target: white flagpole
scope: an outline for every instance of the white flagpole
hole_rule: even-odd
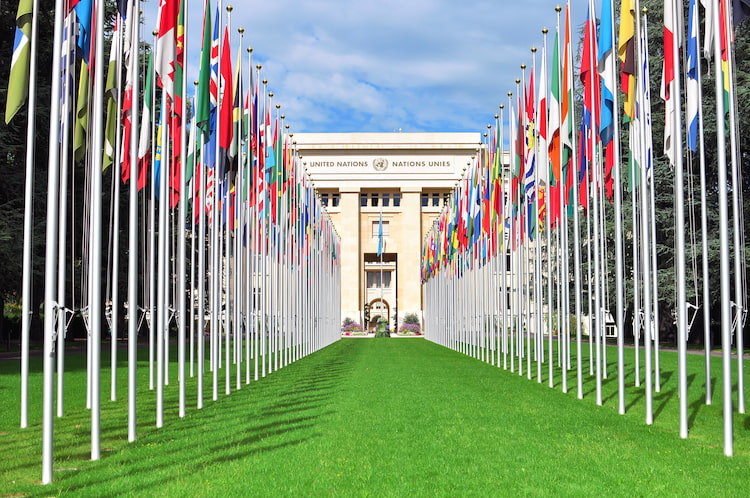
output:
[[[70,131],[69,120],[72,97],[67,87],[70,80],[68,71],[73,71],[74,66],[68,46],[63,46],[63,50],[66,51],[65,59],[67,67],[62,69],[66,83],[62,90],[62,113],[61,117],[62,129],[62,140],[59,151],[60,157],[59,197],[61,201],[58,207],[59,220],[58,231],[58,260],[57,301],[63,311],[56,316],[58,333],[56,344],[57,352],[57,416],[62,418],[64,411],[64,397],[65,335],[67,319],[65,308],[67,244],[67,210],[68,158]],[[70,30],[75,23],[70,13],[65,20],[65,30]],[[72,34],[68,31],[69,43],[73,43]]]
[[[223,229],[225,255],[223,265],[225,269],[224,278],[224,324],[223,331],[225,338],[225,395],[231,394],[231,378],[230,345],[232,341],[232,309],[234,297],[231,284],[232,270],[232,233],[230,229],[231,223],[231,199],[229,175],[229,169],[231,165],[227,164],[227,170],[224,171],[224,177],[220,180],[225,183],[224,195],[224,199],[222,203],[222,218],[226,218],[225,225]],[[231,13],[233,9],[232,5],[227,5],[226,9],[227,13],[227,31],[231,33]],[[226,82],[224,82],[224,89],[223,98],[227,98],[229,93],[229,99],[232,100],[232,87]],[[224,160],[223,156],[220,160]]]
[[[719,226],[720,254],[720,266],[722,353],[723,409],[724,431],[724,455],[733,456],[733,430],[731,356],[731,342],[730,273],[729,262],[730,258],[729,243],[727,176],[726,147],[724,116],[723,87],[723,74],[721,64],[721,42],[719,36],[714,36],[714,53],[715,75],[717,142],[718,170]],[[719,8],[713,8],[712,24],[714,33],[720,34]]]
[[[131,173],[130,178],[129,221],[128,314],[128,441],[133,442],[136,438],[136,403],[138,330],[139,318],[138,295],[138,181],[139,174],[138,153],[138,133],[134,132],[139,129],[138,90],[138,51],[133,48],[139,46],[139,22],[131,22],[131,37],[132,42],[130,66],[133,101],[131,112],[131,143],[127,144],[129,148]],[[131,14],[140,12],[140,0],[133,0]]]
[[[613,136],[614,158],[614,165],[612,173],[614,188],[615,245],[616,300],[617,351],[618,373],[618,408],[620,414],[624,414],[626,409],[625,404],[624,339],[624,310],[625,306],[624,289],[624,260],[623,249],[622,192],[620,142],[619,92],[616,87],[613,92],[613,106],[614,132]],[[614,31],[615,22],[614,15],[614,8],[610,8],[612,31],[612,48],[616,47]],[[617,81],[614,62],[611,66],[611,81]]]
[[[207,180],[206,149],[204,141],[205,137],[201,132],[200,145],[200,160],[196,164],[196,171],[199,176],[199,190],[197,206],[198,212],[198,234],[197,238],[198,264],[198,277],[197,328],[198,337],[197,350],[197,409],[203,409],[203,392],[205,364],[205,348],[206,282],[203,278],[206,274],[206,224],[207,220],[206,211]]]
[[[91,390],[91,460],[98,460],[100,456],[100,375],[101,353],[101,313],[103,309],[102,305],[101,280],[98,274],[101,270],[101,221],[102,159],[104,138],[103,127],[104,77],[103,64],[96,64],[94,68],[93,107],[94,123],[92,137],[92,175],[91,250],[89,271],[97,273],[92,280],[90,291],[89,309],[91,329],[92,353],[91,367],[93,376]],[[103,61],[103,30],[97,28],[95,41],[96,61]],[[96,9],[96,25],[103,28],[104,24],[104,9]]]
[[[186,272],[186,232],[187,204],[189,200],[186,178],[187,170],[186,166],[187,156],[187,79],[183,68],[182,81],[180,82],[182,86],[180,135],[179,182],[178,219],[177,223],[178,229],[177,246],[178,276],[177,290],[175,297],[177,304],[178,354],[178,380],[179,384],[178,403],[178,417],[184,418],[186,410],[185,344],[186,323],[188,310],[186,306],[186,293],[187,289]],[[183,0],[183,39],[185,44],[189,40],[188,25],[188,0]],[[183,66],[185,66],[187,50],[183,48]],[[191,301],[190,307],[191,311],[193,304]]]
[[[33,232],[33,201],[35,142],[36,111],[37,22],[38,0],[32,0],[32,9],[31,33],[29,51],[29,67],[26,148],[26,162],[24,196],[24,232],[23,255],[22,297],[21,369],[21,399],[20,428],[28,428],[28,407],[29,347],[32,291],[31,287]],[[59,133],[59,124],[60,120],[58,103],[58,113],[50,114],[50,127],[54,121]],[[60,58],[60,52],[56,50],[53,54],[53,58]],[[56,137],[54,142],[50,140],[50,147],[58,142]],[[59,60],[57,71],[53,75],[59,74]],[[59,95],[59,82],[57,92],[52,95]],[[61,404],[62,398],[58,396]],[[70,101],[68,96],[65,101]],[[58,344],[63,341],[58,340]]]
[[[120,229],[120,183],[121,179],[120,168],[123,151],[120,129],[120,124],[122,113],[122,73],[122,57],[126,27],[123,22],[124,18],[118,14],[116,20],[120,34],[111,42],[116,45],[111,49],[116,50],[117,91],[116,118],[116,131],[115,148],[112,155],[111,176],[113,184],[112,217],[112,284],[110,301],[104,303],[105,313],[108,307],[111,313],[110,320],[110,401],[117,401],[117,341],[119,334],[119,264],[120,255],[119,251],[120,241],[119,233]]]
[[[55,291],[55,273],[57,265],[56,254],[58,239],[58,219],[59,153],[57,148],[50,148],[48,166],[47,189],[47,211],[45,257],[44,339],[43,362],[43,416],[42,439],[42,484],[52,483],[53,468],[54,366],[54,349],[56,312]],[[56,0],[55,11],[53,54],[60,54],[62,42],[63,16],[64,6],[62,0]],[[51,98],[50,110],[49,144],[54,144],[58,138],[60,109],[60,98]],[[53,76],[51,84],[51,95],[60,96],[60,79]],[[60,75],[60,58],[56,55],[52,60],[52,75]],[[33,108],[29,106],[30,116]]]
[[[648,147],[648,137],[650,133],[650,123],[648,119],[650,112],[647,95],[650,95],[648,67],[648,43],[647,16],[645,11],[642,16],[642,27],[636,26],[639,34],[636,40],[637,61],[642,72],[639,76],[637,82],[637,90],[641,105],[642,118],[639,122],[640,127],[639,134],[641,156],[639,159],[641,175],[640,192],[641,228],[641,243],[643,298],[643,330],[645,381],[645,418],[648,425],[653,424],[653,391],[652,354],[651,343],[653,338],[652,331],[652,284],[652,268],[649,249],[651,245],[650,239],[652,232],[648,227],[652,221],[649,215],[651,207],[647,201],[649,190],[653,193],[653,183],[649,189],[648,181],[651,174],[650,161],[651,152]],[[656,266],[653,266],[653,272],[656,273]]]
[[[734,65],[734,37],[727,34],[728,65],[727,69],[729,76],[729,128],[731,159],[732,202],[734,270],[734,298],[735,314],[734,321],[735,343],[737,354],[737,381],[738,413],[745,414],[744,383],[744,324],[746,313],[747,296],[743,285],[746,278],[744,216],[741,210],[740,203],[742,196],[741,171],[739,166],[740,154],[738,147],[738,126],[736,118],[736,100],[735,83],[736,77]],[[727,6],[725,14],[725,24],[727,30],[735,28]]]
[[[156,259],[157,255],[156,234],[156,191],[157,187],[156,180],[155,160],[157,147],[156,132],[160,118],[151,120],[151,162],[152,167],[151,174],[151,184],[149,206],[149,242],[148,301],[146,313],[147,322],[149,329],[149,389],[153,390],[155,386],[154,370],[155,350],[156,310],[156,299],[157,295],[156,282]],[[156,84],[153,84],[151,95],[143,98],[150,98],[156,115]],[[152,32],[153,39],[152,48],[157,46],[158,30]],[[151,76],[155,82],[155,70]]]
[[[672,2],[672,25],[676,31],[672,39],[674,86],[670,98],[677,99],[676,109],[672,118],[675,132],[672,137],[672,146],[674,151],[675,231],[676,260],[677,272],[677,295],[676,299],[677,313],[678,345],[678,385],[680,412],[680,437],[687,438],[688,434],[687,414],[687,362],[686,355],[687,331],[685,273],[684,183],[682,133],[682,119],[679,102],[681,91],[681,86],[679,66],[679,50],[681,45],[682,29],[682,3],[677,4],[674,0],[667,0]],[[668,13],[665,8],[665,23],[667,20]],[[659,373],[657,369],[657,378]]]
[[[697,56],[695,61],[698,84],[697,86],[699,103],[697,107],[698,113],[698,138],[700,169],[700,195],[701,223],[702,281],[703,311],[705,378],[705,405],[712,405],[711,352],[712,343],[710,327],[711,316],[710,305],[710,292],[708,250],[708,225],[707,202],[706,173],[704,126],[704,119],[702,102],[703,94],[701,80],[702,76],[701,57]],[[700,23],[698,19],[697,2],[696,3],[695,22],[697,54],[701,54],[700,35]],[[711,22],[710,18],[706,20],[707,24]]]

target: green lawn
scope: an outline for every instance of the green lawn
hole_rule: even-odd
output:
[[[723,457],[720,392],[711,407],[703,405],[703,357],[689,357],[691,436],[686,441],[678,437],[675,353],[662,353],[663,391],[654,395],[655,425],[645,426],[642,391],[632,387],[632,368],[628,380],[628,415],[617,415],[615,368],[604,385],[604,407],[595,406],[593,378],[586,376],[585,400],[576,400],[574,371],[567,394],[526,379],[420,339],[345,339],[214,402],[210,398],[210,377],[206,377],[206,408],[195,410],[195,378],[188,381],[188,414],[183,420],[177,417],[176,375],[166,392],[165,428],[154,429],[155,395],[147,390],[147,362],[139,364],[139,438],[133,445],[126,442],[126,372],[123,365],[119,402],[109,402],[109,370],[103,371],[102,460],[89,462],[89,416],[83,405],[84,357],[68,357],[68,403],[66,417],[56,420],[54,483],[41,487],[40,360],[32,360],[30,429],[18,429],[18,362],[0,362],[0,449],[0,496],[114,495],[163,496],[269,496],[372,495],[377,496],[654,495],[747,496],[750,485],[750,415],[735,415],[735,457]],[[719,357],[713,370],[719,379]],[[614,348],[608,358],[615,361]]]

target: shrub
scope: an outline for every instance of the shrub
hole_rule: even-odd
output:
[[[418,315],[415,313],[407,313],[406,315],[405,313],[403,320],[403,324],[414,324],[419,325],[420,321]]]
[[[355,322],[349,318],[346,318],[343,323],[341,329],[342,333],[348,333],[346,334],[362,332],[363,328],[359,323]]]
[[[421,328],[419,324],[405,323],[399,328],[399,333],[406,334],[421,334]]]

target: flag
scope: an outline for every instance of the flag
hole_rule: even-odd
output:
[[[112,164],[114,160],[118,122],[117,111],[119,96],[118,79],[120,43],[122,27],[121,26],[121,18],[116,18],[111,43],[107,77],[105,85],[105,92],[107,99],[107,110],[105,128],[103,163],[103,170],[105,170]]]
[[[125,60],[126,70],[126,75],[125,88],[123,94],[122,114],[123,132],[123,147],[121,177],[124,183],[128,180],[130,176],[131,161],[130,146],[132,131],[133,86],[134,75],[131,69],[132,57],[139,57],[137,28],[139,28],[137,16],[131,16],[126,18],[124,35],[123,54]]]
[[[635,112],[635,102],[636,80],[635,70],[636,66],[635,57],[635,9],[634,0],[623,0],[621,5],[619,29],[618,56],[622,62],[621,73],[621,88],[625,95],[623,106],[624,106],[624,113],[628,120],[633,120]]]
[[[229,29],[225,26],[224,39],[222,46],[220,62],[221,72],[220,76],[219,133],[219,146],[222,151],[223,157],[220,158],[219,171],[219,177],[223,178],[225,172],[225,158],[231,146],[233,135],[233,126],[232,113],[234,100],[233,95],[233,89],[231,59],[231,53],[229,39]]]
[[[378,237],[378,242],[377,255],[378,257],[382,256],[384,247],[383,238],[383,228],[382,211],[381,211],[379,216]]]
[[[571,39],[572,35],[570,20],[570,8],[569,3],[566,7],[565,26],[565,38],[562,55],[562,61],[561,114],[561,130],[560,134],[563,157],[561,164],[561,179],[572,179],[574,165],[568,163],[576,161],[574,158],[571,162],[573,147],[573,112],[574,108],[573,89],[573,63]],[[569,206],[569,216],[573,214],[570,210],[573,209],[572,202],[569,202],[572,192],[573,181],[565,181],[566,189],[564,200],[566,206]]]
[[[549,174],[550,168],[548,154],[548,95],[547,52],[546,54],[546,43],[542,53],[541,70],[539,86],[539,102],[537,111],[538,131],[538,135],[539,139],[538,148],[540,154],[539,184],[537,187],[537,198],[538,216],[540,223],[544,223],[546,204],[545,194],[549,193],[549,187],[550,181]]]
[[[82,160],[85,155],[88,131],[89,90],[89,68],[84,60],[81,64],[79,80],[79,85],[76,104],[76,111],[74,133],[73,141],[74,157],[76,161]]]
[[[32,0],[20,0],[17,11],[15,36],[8,85],[5,116],[5,123],[9,123],[27,99],[29,90],[30,52],[30,41],[32,14]]]
[[[240,138],[242,134],[241,125],[241,120],[243,112],[241,103],[242,93],[241,81],[242,77],[241,72],[241,59],[242,55],[241,51],[241,47],[238,47],[237,57],[235,67],[235,73],[233,85],[232,126],[233,131],[230,146],[228,150],[228,158],[230,163],[234,163],[239,150]]]
[[[79,32],[77,44],[81,51],[82,57],[88,66],[90,62],[91,46],[91,42],[93,35],[93,30],[92,21],[94,5],[92,0],[70,0],[70,8],[75,10],[79,25]]]
[[[183,86],[184,50],[184,0],[179,0],[175,37],[174,89],[172,125],[170,127],[170,134],[172,141],[172,166],[170,170],[169,188],[170,194],[170,205],[173,209],[177,205],[181,191],[182,132],[183,122],[182,101]]]
[[[200,55],[198,84],[197,91],[197,104],[195,116],[196,124],[207,138],[210,133],[210,118],[211,98],[210,94],[211,78],[211,25],[210,2],[206,0],[204,7],[204,19],[201,50]]]
[[[140,131],[138,153],[138,166],[139,170],[138,185],[139,190],[145,186],[147,178],[147,173],[150,157],[151,143],[150,145],[153,99],[153,71],[154,53],[152,50],[149,55],[144,92],[144,96],[140,127]]]
[[[674,93],[675,82],[675,64],[678,54],[674,54],[674,37],[678,36],[677,45],[679,49],[680,43],[678,26],[675,15],[674,0],[666,0],[664,4],[664,56],[660,94],[665,103],[664,151],[671,164],[674,165],[676,154],[680,152],[674,150],[674,134],[680,131],[674,129],[676,113],[680,112],[679,96]]]
[[[178,16],[179,0],[160,0],[159,4],[158,19],[158,30],[155,65],[156,72],[159,78],[160,85],[164,90],[170,99],[174,100],[175,84],[175,61],[177,49],[176,45],[177,37],[177,20]]]
[[[697,0],[690,0],[689,6],[688,23],[687,56],[687,65],[686,104],[687,142],[688,148],[693,152],[697,152],[698,124],[698,119],[700,100],[699,95],[700,75],[698,71],[698,59],[699,55],[698,38],[698,25]]]
[[[615,131],[614,120],[614,92],[616,88],[614,62],[612,0],[602,0],[602,10],[599,31],[597,68],[601,81],[601,102],[599,115],[600,123],[599,130],[600,138],[604,146],[607,146],[612,139]]]
[[[560,134],[560,120],[561,116],[560,107],[560,72],[561,70],[559,56],[559,33],[556,33],[553,49],[552,64],[553,68],[552,71],[550,87],[550,98],[548,124],[548,152],[551,164],[551,170],[555,180],[559,181],[561,177],[560,169],[561,165],[560,149],[561,145]]]
[[[715,3],[715,0],[700,0],[704,8],[704,17],[705,21],[704,26],[704,41],[703,45],[705,58],[710,61],[713,56],[713,40],[714,36],[713,31],[713,11]]]

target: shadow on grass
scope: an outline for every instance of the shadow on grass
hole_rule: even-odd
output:
[[[92,485],[105,484],[121,487],[117,482],[128,483],[127,489],[136,494],[151,494],[181,475],[192,476],[214,466],[222,467],[260,455],[304,444],[322,435],[317,429],[335,414],[328,407],[344,379],[352,370],[351,360],[345,347],[339,354],[327,357],[324,364],[311,357],[287,366],[266,377],[214,402],[208,402],[203,410],[191,410],[184,419],[168,419],[163,429],[141,428],[136,443],[121,446],[115,451],[103,455],[102,462],[82,463],[82,472],[56,473],[55,484],[65,490],[78,491]],[[56,461],[85,460],[90,456],[81,452],[81,446],[77,445],[68,452],[62,451],[56,455]],[[113,439],[124,436],[124,427],[114,425],[101,429]],[[144,420],[143,408],[153,406],[146,403],[139,408],[139,417]],[[168,391],[175,398],[176,389]]]

